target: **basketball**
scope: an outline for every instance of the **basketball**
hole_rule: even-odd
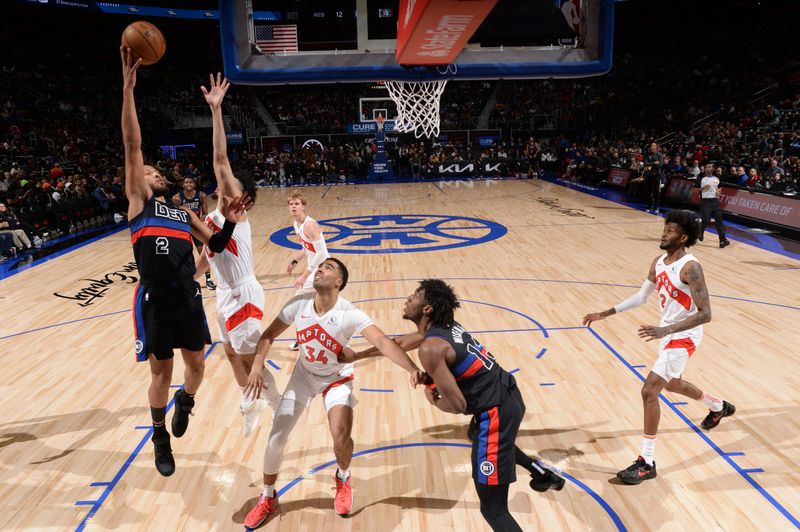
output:
[[[145,21],[136,21],[127,26],[122,34],[121,43],[124,46],[130,48],[131,52],[135,59],[141,58],[143,65],[151,65],[159,61],[164,54],[166,49],[166,42],[162,32],[154,25]]]

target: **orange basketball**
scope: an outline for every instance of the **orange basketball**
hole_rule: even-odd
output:
[[[161,31],[154,25],[145,21],[136,21],[127,26],[122,35],[121,42],[123,46],[130,48],[134,60],[138,58],[142,58],[142,65],[150,65],[159,61],[164,54],[166,49],[166,41]]]

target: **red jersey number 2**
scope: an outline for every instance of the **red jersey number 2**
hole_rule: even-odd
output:
[[[326,353],[324,349],[320,349],[315,357],[315,349],[310,347],[306,347],[307,354],[305,358],[308,362],[312,363],[316,362],[320,362],[323,364],[327,364],[328,360],[325,355]]]

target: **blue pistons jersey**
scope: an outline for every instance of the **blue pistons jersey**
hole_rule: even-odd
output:
[[[507,387],[509,382],[513,382],[513,377],[501,368],[487,348],[474,338],[459,323],[455,322],[451,327],[432,326],[426,333],[425,338],[437,337],[445,340],[450,344],[456,355],[455,361],[449,368],[453,375],[459,388],[467,403],[466,414],[473,414],[486,410],[501,403],[504,391]]]
[[[193,253],[193,244],[190,229],[189,213],[174,206],[171,202],[167,203],[157,200],[154,195],[146,202],[143,211],[130,221],[131,242],[142,283],[158,284],[192,280],[196,271]]]

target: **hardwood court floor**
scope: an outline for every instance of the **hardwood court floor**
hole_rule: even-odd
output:
[[[712,298],[713,320],[685,375],[689,381],[736,404],[737,413],[708,434],[697,427],[707,411],[700,405],[666,393],[656,454],[659,477],[636,487],[614,484],[614,472],[628,465],[639,452],[641,425],[640,377],[655,360],[657,345],[637,339],[638,324],[658,322],[656,302],[597,324],[591,330],[579,327],[582,314],[610,307],[637,289],[658,249],[662,219],[542,181],[508,181],[467,186],[416,184],[306,188],[310,214],[318,219],[397,214],[465,216],[502,224],[509,231],[499,239],[453,249],[410,253],[337,254],[350,268],[352,281],[342,295],[359,304],[387,334],[411,329],[401,318],[402,300],[422,277],[446,277],[465,303],[457,317],[487,345],[506,369],[515,370],[528,408],[517,444],[567,472],[569,480],[563,492],[533,493],[522,476],[511,488],[510,508],[524,530],[785,530],[797,527],[800,514],[800,363],[795,353],[800,341],[800,272],[797,261],[737,242],[721,251],[713,234],[693,250],[703,264]],[[178,470],[168,479],[154,471],[146,396],[148,366],[134,363],[130,306],[134,287],[122,272],[132,259],[128,233],[122,231],[0,282],[0,413],[0,530],[65,530],[85,525],[89,530],[239,530],[260,489],[263,452],[272,416],[267,412],[253,437],[242,439],[237,390],[219,344],[209,352],[205,378],[187,435],[172,441]],[[290,531],[486,530],[472,483],[465,435],[468,418],[436,412],[389,361],[374,359],[357,365],[355,430],[354,515],[344,520],[332,512],[333,466],[316,469],[334,459],[320,400],[316,399],[290,439],[278,487],[300,478],[281,497],[283,514],[264,529]],[[252,215],[257,275],[265,288],[268,320],[293,293],[284,270],[291,252],[270,242],[270,234],[289,225],[284,190],[262,190]],[[286,341],[277,343],[271,357],[279,386],[285,385],[296,357]],[[449,220],[438,227],[458,241],[485,233],[477,221]],[[206,292],[206,310],[216,336],[214,292]],[[328,244],[335,249],[359,240],[352,237]],[[182,364],[177,361],[174,384],[182,383]],[[420,240],[409,239],[408,247],[424,247]]]

